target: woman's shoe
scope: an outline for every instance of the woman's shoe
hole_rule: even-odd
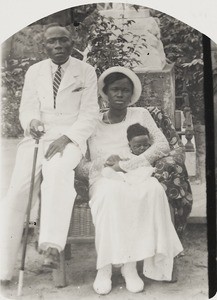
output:
[[[143,291],[144,287],[144,284],[142,280],[137,273],[136,262],[129,262],[131,263],[126,263],[122,266],[121,271],[123,277],[124,277],[126,284],[126,286],[127,290],[133,293],[137,293]]]
[[[96,293],[101,295],[105,295],[109,293],[111,291],[112,285],[111,279],[112,271],[112,265],[110,264],[98,270],[97,275],[94,282],[93,287]]]

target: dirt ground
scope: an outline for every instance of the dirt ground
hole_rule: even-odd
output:
[[[67,262],[66,271],[67,269],[67,280],[68,286],[60,289],[54,287],[51,270],[42,270],[41,265],[43,260],[43,256],[38,254],[34,247],[34,243],[30,242],[27,249],[27,253],[26,268],[24,280],[23,295],[20,299],[42,300],[55,300],[62,299],[67,300],[88,299],[93,300],[102,298],[106,300],[120,300],[124,299],[129,300],[145,299],[149,300],[168,299],[197,300],[208,299],[208,280],[207,257],[207,249],[206,224],[188,224],[184,238],[182,242],[185,250],[185,255],[178,258],[178,283],[157,282],[144,277],[141,272],[142,268],[141,262],[138,265],[139,272],[143,279],[146,287],[142,293],[134,294],[127,291],[119,269],[115,268],[113,271],[112,283],[113,281],[113,288],[110,294],[105,296],[100,296],[94,293],[92,286],[96,273],[95,267],[96,257],[94,243],[77,243],[72,245],[72,259]],[[10,288],[7,292],[7,299],[17,299],[17,289],[18,273],[20,258],[19,258]]]

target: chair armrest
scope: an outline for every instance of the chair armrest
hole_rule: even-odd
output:
[[[186,155],[185,154],[185,150],[184,146],[180,146],[170,151],[169,156],[169,157],[173,157],[174,161],[181,164],[184,164],[185,162]]]
[[[76,192],[77,192],[76,201],[75,203],[79,205],[80,204],[88,203],[89,199],[89,166],[90,162],[87,158],[83,158],[75,170],[75,179],[74,184]]]
[[[179,161],[182,155],[182,157],[183,163],[185,160],[185,149],[183,144],[178,134],[175,129],[175,128],[170,119],[163,110],[158,108],[159,107],[147,107],[147,108],[151,114],[152,117],[156,123],[156,125],[160,128],[167,139],[169,143],[171,150],[170,155],[174,156],[178,155],[179,157],[178,159]]]
[[[75,170],[75,175],[76,177],[82,179],[80,180],[84,180],[88,181],[89,179],[89,172],[91,164],[91,161],[85,157],[83,158],[82,159],[78,165]]]
[[[176,153],[175,155],[169,155],[165,157],[159,159],[154,163],[154,167],[156,167],[156,173],[162,174],[165,172],[169,172],[168,176],[171,176],[170,172],[171,173],[179,173],[179,169],[180,167],[183,171],[184,170],[186,169],[184,163],[182,155],[182,153],[180,154]]]

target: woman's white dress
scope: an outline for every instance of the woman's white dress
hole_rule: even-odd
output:
[[[95,227],[95,241],[97,253],[97,270],[108,264],[119,264],[136,261],[143,260],[144,262],[143,272],[145,276],[157,280],[171,280],[173,264],[173,258],[184,249],[182,247],[171,220],[169,205],[166,195],[162,186],[154,177],[150,177],[143,182],[139,181],[133,185],[123,181],[112,180],[101,175],[103,164],[110,155],[130,151],[126,135],[128,126],[139,122],[142,125],[148,128],[151,138],[151,147],[141,155],[122,163],[121,168],[127,171],[138,168],[141,164],[149,166],[158,158],[166,155],[169,150],[168,142],[162,133],[157,127],[149,112],[143,108],[128,108],[128,112],[124,121],[116,124],[106,124],[101,120],[99,120],[96,130],[89,140],[89,145],[91,161],[95,162],[90,173],[90,205]]]
[[[131,185],[135,185],[141,183],[142,183],[151,177],[155,170],[155,168],[146,166],[142,167],[140,167],[127,172],[128,173],[118,172],[114,171],[111,167],[104,167],[101,173],[102,176],[112,180],[124,181]]]

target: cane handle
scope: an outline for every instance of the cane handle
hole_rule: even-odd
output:
[[[38,126],[38,131],[42,132],[44,130],[43,126],[39,125],[41,126]]]

